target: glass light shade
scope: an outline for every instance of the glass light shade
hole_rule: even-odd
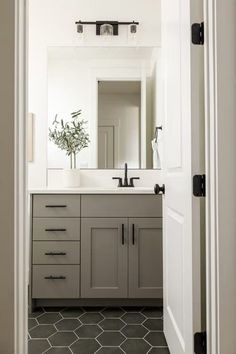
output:
[[[77,32],[80,34],[84,33],[83,32],[83,25],[81,24],[77,24]]]
[[[100,35],[105,36],[113,36],[113,26],[110,24],[102,24],[100,28]]]
[[[137,25],[135,24],[131,24],[130,27],[130,33],[132,34],[136,34],[137,30]]]

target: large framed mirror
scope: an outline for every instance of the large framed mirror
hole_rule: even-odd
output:
[[[147,47],[48,47],[48,126],[51,127],[56,117],[65,121],[70,120],[70,113],[81,110],[81,117],[85,122],[90,141],[87,147],[80,151],[76,158],[78,168],[122,169],[126,161],[131,169],[149,169],[161,167],[153,160],[153,139],[156,139],[155,135],[157,123],[156,108],[157,103],[156,80],[156,65],[159,53],[158,48]],[[50,141],[48,141],[48,168],[67,168],[69,163],[68,157]]]

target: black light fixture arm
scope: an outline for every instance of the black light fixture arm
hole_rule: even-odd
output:
[[[95,25],[103,23],[104,24],[109,24],[126,25],[130,25],[132,24],[139,25],[139,22],[134,21],[130,22],[114,21],[80,21],[82,20],[75,22],[75,24],[90,25]]]

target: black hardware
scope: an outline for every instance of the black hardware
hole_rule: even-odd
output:
[[[44,207],[49,208],[65,208],[68,206],[66,205],[47,205]]]
[[[128,165],[129,164],[125,163],[124,173],[125,172],[124,178],[124,182],[123,187],[128,187],[129,186],[128,181],[128,176],[127,178],[128,174]]]
[[[157,126],[155,129],[155,142],[157,142],[158,136],[158,130],[162,130],[163,129],[162,126]]]
[[[113,180],[119,180],[118,185],[118,187],[122,187],[123,186],[122,182],[122,178],[120,177],[112,177]]]
[[[67,278],[64,276],[51,276],[53,275],[44,277],[44,279],[51,280],[63,280]]]
[[[163,193],[161,194],[165,194],[165,185],[164,184],[161,186],[158,185],[160,184],[156,184],[154,187],[154,193],[158,195],[158,194]]]
[[[134,180],[138,180],[141,178],[137,177],[131,177],[130,180],[130,184],[129,185],[130,187],[134,187]]]
[[[119,32],[118,34],[118,25],[119,25],[118,21],[96,21],[96,35],[101,35],[101,26],[105,24],[108,24],[112,26],[113,30],[113,34],[114,36],[118,36]]]
[[[64,256],[67,254],[64,252],[46,252],[45,255],[54,256]]]
[[[115,179],[119,180],[118,187],[134,187],[134,180],[137,180],[141,178],[137,177],[132,177],[130,178],[130,182],[128,182],[128,167],[127,163],[125,163],[124,170],[124,181],[123,183],[122,178],[118,177],[112,177],[112,179],[114,179],[115,181]]]
[[[55,229],[51,228],[53,229],[45,229],[46,232],[64,232],[67,230],[65,229]]]
[[[207,354],[207,336],[206,332],[198,332],[200,333],[195,333],[194,338],[194,353],[197,354]]]
[[[124,228],[124,224],[122,224],[122,245],[124,245],[125,241]]]
[[[78,26],[87,25],[95,25],[96,27],[96,35],[101,35],[101,26],[107,24],[107,25],[111,25],[113,29],[113,35],[116,36],[119,34],[119,26],[122,25],[139,25],[139,22],[134,21],[130,22],[110,21],[78,21],[74,23]],[[80,30],[79,33],[83,33],[83,29],[82,31],[80,26]],[[131,30],[133,30],[132,28]]]
[[[194,175],[193,178],[193,195],[197,197],[205,197],[206,195],[206,177],[203,173],[203,175]]]
[[[135,226],[136,225],[132,224],[132,243],[134,246],[135,242]]]
[[[196,23],[192,24],[192,43],[195,45],[203,45],[204,43],[204,22],[200,23]]]

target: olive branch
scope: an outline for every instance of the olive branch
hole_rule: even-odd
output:
[[[89,135],[86,130],[87,121],[80,119],[81,111],[82,110],[78,110],[78,111],[71,113],[71,120],[66,122],[62,119],[58,120],[58,115],[56,115],[51,127],[49,129],[49,140],[53,142],[60,149],[66,151],[66,155],[70,157],[70,168],[76,168],[76,156],[80,151],[88,146],[90,142]]]

